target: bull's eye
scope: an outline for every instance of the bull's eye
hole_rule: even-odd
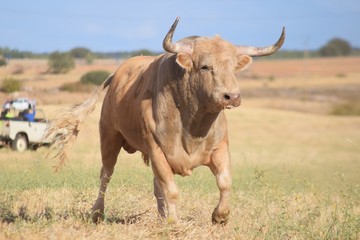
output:
[[[210,71],[211,69],[212,68],[206,65],[203,65],[203,67],[202,65],[200,69],[206,71]]]

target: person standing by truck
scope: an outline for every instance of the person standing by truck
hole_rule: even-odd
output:
[[[1,118],[3,119],[7,119],[15,117],[14,116],[10,110],[11,109],[5,109],[1,114]]]
[[[14,117],[14,115],[11,110],[11,106],[9,101],[6,101],[4,105],[4,109],[1,113],[1,119],[12,118]]]

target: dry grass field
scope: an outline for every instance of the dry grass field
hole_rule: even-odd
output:
[[[96,198],[99,184],[100,158],[98,130],[101,102],[86,122],[79,135],[66,166],[59,172],[55,173],[52,168],[56,161],[47,159],[48,148],[18,153],[6,148],[0,149],[0,239],[310,239],[360,239],[360,116],[340,116],[331,114],[336,107],[348,104],[356,107],[360,100],[360,58],[334,58],[330,59],[287,60],[257,60],[249,70],[241,75],[242,94],[243,102],[241,107],[227,112],[230,135],[233,180],[230,222],[225,226],[216,226],[211,223],[211,214],[219,196],[214,177],[206,167],[197,168],[191,177],[176,177],[180,192],[178,207],[181,223],[174,227],[158,220],[156,206],[152,191],[152,169],[145,166],[139,154],[130,155],[121,153],[107,193],[105,221],[97,225],[90,223],[89,210]],[[49,115],[68,104],[83,101],[90,93],[64,93],[56,89],[64,83],[78,81],[81,75],[92,69],[114,71],[119,63],[113,60],[97,60],[91,66],[78,62],[76,69],[65,75],[46,75],[46,60],[14,60],[5,68],[0,68],[0,81],[6,77],[23,78],[25,91],[17,94],[37,98],[39,108],[43,108]],[[23,67],[23,73],[14,75],[14,68]],[[3,101],[10,96],[1,93],[0,100]]]

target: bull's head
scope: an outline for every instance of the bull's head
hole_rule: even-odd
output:
[[[218,36],[212,39],[203,37],[194,37],[186,38],[180,41],[173,43],[172,38],[179,19],[177,18],[167,34],[163,42],[163,47],[165,51],[172,53],[176,53],[176,63],[188,73],[189,79],[189,84],[196,94],[199,101],[204,102],[209,111],[218,111],[225,108],[231,108],[239,106],[241,102],[240,91],[236,78],[236,73],[245,69],[250,65],[253,56],[264,56],[269,55],[277,51],[283,44],[285,37],[285,30],[284,28],[278,41],[273,45],[266,47],[236,46],[222,39]]]

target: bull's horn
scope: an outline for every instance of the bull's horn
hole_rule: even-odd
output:
[[[245,55],[254,56],[252,57],[261,56],[265,56],[270,55],[274,53],[279,49],[280,49],[285,39],[285,27],[283,27],[281,36],[280,37],[277,42],[273,45],[265,47],[261,47],[241,46],[237,46],[238,52],[238,54]]]
[[[163,41],[163,47],[165,51],[173,53],[178,53],[182,52],[183,53],[187,53],[191,54],[193,52],[193,48],[191,44],[187,43],[177,42],[173,43],[172,40],[173,35],[175,31],[177,24],[180,18],[178,16],[168,32]]]

